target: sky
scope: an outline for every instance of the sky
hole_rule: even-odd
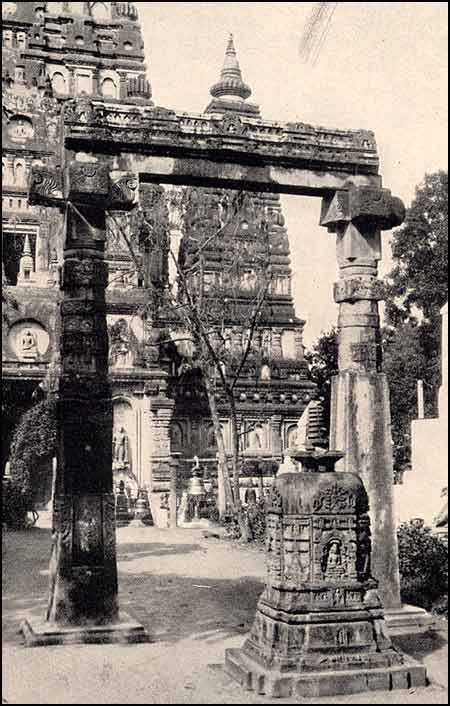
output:
[[[330,127],[373,130],[377,140],[383,185],[410,205],[416,186],[428,172],[447,168],[447,143],[448,5],[442,2],[338,2],[317,62],[304,62],[300,52],[301,38],[314,2],[137,2],[155,104],[182,111],[202,113],[210,99],[209,88],[218,80],[229,32],[233,33],[244,80],[253,90],[252,100],[260,105],[262,116],[269,120],[303,122]],[[320,200],[303,197],[281,196],[290,239],[294,296],[297,316],[306,319],[305,342],[308,347],[337,321],[337,308],[332,299],[332,284],[337,278],[334,236],[319,226]],[[383,234],[384,254],[380,269],[381,276],[391,269],[390,232]]]

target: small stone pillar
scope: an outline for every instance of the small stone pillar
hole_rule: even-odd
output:
[[[352,187],[347,191],[339,191],[323,201],[321,224],[336,234],[340,278],[334,289],[334,297],[339,306],[338,332],[339,336],[338,375],[333,379],[331,411],[330,446],[345,450],[345,458],[341,465],[344,470],[351,470],[362,477],[370,499],[372,527],[374,538],[373,561],[385,608],[396,609],[400,607],[400,596],[396,529],[393,506],[393,469],[389,393],[386,376],[382,372],[382,352],[378,303],[384,296],[383,285],[377,278],[378,262],[381,258],[381,231],[400,225],[404,218],[405,210],[400,199],[394,198],[388,190],[369,187]]]
[[[177,459],[171,458],[169,462],[170,468],[170,480],[169,503],[169,523],[171,528],[177,528],[177,478],[178,464]]]
[[[259,600],[252,630],[242,649],[226,649],[225,670],[245,688],[270,697],[303,698],[422,686],[426,684],[425,667],[394,649],[386,631],[383,611],[375,580],[371,572],[371,548],[368,498],[360,476],[349,472],[334,473],[334,464],[342,455],[338,451],[308,454],[309,471],[281,475],[269,491],[266,503],[266,555],[267,573],[266,586]]]
[[[25,620],[21,626],[28,645],[90,642],[141,641],[147,637],[142,627],[119,614],[117,587],[115,516],[112,463],[112,405],[108,371],[108,343],[105,294],[108,278],[104,255],[105,235],[105,209],[132,207],[129,188],[133,175],[119,173],[113,178],[106,163],[69,161],[63,179],[60,171],[41,168],[32,170],[29,202],[59,207],[66,210],[66,222],[61,311],[61,333],[59,342],[60,374],[57,401],[58,447],[52,534],[53,547],[49,570],[50,580],[47,622],[36,623]]]

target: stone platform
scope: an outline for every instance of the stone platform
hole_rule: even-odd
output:
[[[416,606],[405,604],[398,609],[385,609],[384,614],[386,625],[389,635],[394,636],[424,633],[433,629],[436,625],[436,619],[424,609]]]
[[[132,620],[127,614],[122,612],[119,621],[105,625],[68,626],[50,623],[44,620],[37,620],[33,617],[25,618],[20,625],[20,629],[24,636],[26,646],[39,646],[98,643],[107,644],[116,643],[125,644],[149,642],[150,640],[142,625]]]
[[[240,649],[228,649],[225,653],[225,671],[245,689],[274,698],[306,698],[337,695],[344,695],[381,690],[408,689],[427,685],[425,666],[406,656],[402,665],[372,669],[355,669],[342,671],[304,672],[297,670],[283,671],[266,669],[250,658]]]

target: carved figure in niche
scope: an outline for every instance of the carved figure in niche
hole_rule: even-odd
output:
[[[262,443],[262,428],[257,424],[249,433],[249,449],[261,449],[263,444]]]
[[[330,579],[339,578],[344,572],[343,559],[340,540],[333,540],[325,547],[322,562],[322,568],[325,574],[325,579]]]
[[[333,602],[335,606],[340,606],[345,604],[345,596],[343,590],[338,587],[338,588],[335,589],[333,596]]]
[[[88,553],[97,548],[98,534],[98,527],[96,519],[91,514],[88,508],[85,506],[81,517],[78,521],[77,525],[79,540],[79,547],[81,552]]]
[[[130,367],[133,363],[133,357],[132,350],[136,350],[136,338],[133,331],[129,327],[127,323],[124,319],[120,319],[109,328],[110,346],[110,363],[116,367]]]
[[[345,563],[348,575],[356,574],[357,549],[357,546],[355,542],[352,541],[348,543],[345,552]]]
[[[256,491],[254,486],[252,485],[246,489],[244,497],[244,501],[246,505],[256,505],[257,501],[257,496]]]
[[[36,358],[38,354],[37,343],[35,336],[30,329],[26,329],[21,339],[20,346],[20,351],[23,357],[32,358]]]
[[[113,461],[116,466],[120,465],[124,466],[129,463],[129,444],[128,437],[123,426],[121,426],[114,432],[113,437]]]

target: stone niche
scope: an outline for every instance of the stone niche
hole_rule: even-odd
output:
[[[21,320],[15,322],[8,331],[8,346],[11,351],[20,361],[28,363],[41,360],[48,351],[50,343],[50,337],[43,325],[36,321],[32,320]]]
[[[267,564],[266,587],[259,600],[252,630],[242,649],[226,650],[225,669],[247,689],[273,697],[292,697],[303,698],[426,685],[425,668],[395,649],[385,629],[384,615],[375,580],[371,574],[371,545],[367,495],[361,480],[355,473],[334,472],[334,463],[343,454],[322,453],[315,467],[315,451],[307,461],[309,472],[286,473],[278,477],[267,498],[266,560]]]
[[[137,472],[137,460],[136,456],[137,444],[136,414],[129,400],[122,397],[115,397],[113,400],[113,461],[114,483],[115,489],[119,484],[122,479],[125,484],[130,486],[135,495],[138,489]]]

